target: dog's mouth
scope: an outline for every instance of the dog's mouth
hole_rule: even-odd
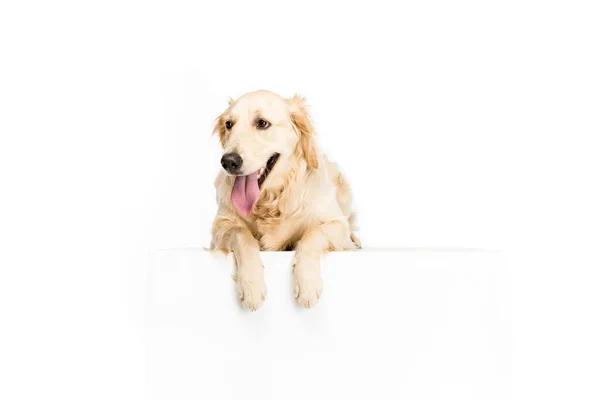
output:
[[[231,199],[233,204],[240,214],[244,216],[249,216],[252,212],[260,196],[260,189],[275,165],[280,155],[275,152],[267,161],[265,165],[258,170],[248,175],[241,176],[236,176],[231,195]]]
[[[258,173],[258,184],[259,188],[260,188],[273,168],[277,161],[279,157],[279,153],[275,153],[268,159],[266,164],[257,171]]]

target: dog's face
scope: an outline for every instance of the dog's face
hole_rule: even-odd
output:
[[[309,168],[318,168],[318,162],[314,144],[312,127],[304,106],[304,100],[297,96],[287,100],[269,91],[257,91],[246,94],[235,101],[231,101],[227,110],[217,119],[215,131],[219,136],[224,151],[221,164],[227,174],[236,177],[231,196],[231,200],[240,214],[246,216],[250,215],[260,195],[260,191],[271,186],[279,185],[289,172],[290,163],[299,158],[308,164]]]

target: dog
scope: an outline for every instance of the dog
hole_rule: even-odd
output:
[[[223,147],[222,168],[215,182],[218,210],[212,228],[211,251],[233,252],[236,271],[234,277],[237,294],[243,306],[250,311],[258,309],[266,298],[264,267],[260,258],[260,250],[273,251],[295,250],[293,266],[294,294],[299,304],[307,308],[315,305],[320,297],[323,286],[320,271],[320,256],[326,252],[359,249],[361,244],[355,234],[355,214],[352,208],[352,198],[350,186],[335,164],[329,161],[317,148],[313,126],[307,111],[305,99],[297,95],[290,98],[284,98],[272,92],[261,90],[245,94],[236,100],[230,99],[228,108],[216,119],[214,131]]]

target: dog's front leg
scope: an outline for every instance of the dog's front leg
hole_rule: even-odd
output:
[[[304,307],[309,308],[316,304],[321,294],[323,285],[320,270],[320,261],[321,255],[330,250],[342,250],[346,239],[349,235],[349,228],[347,220],[343,219],[336,219],[307,230],[301,239],[298,243],[293,267],[294,285],[294,293],[297,300]]]
[[[266,286],[264,278],[264,267],[260,258],[260,248],[258,242],[246,228],[239,228],[234,234],[231,240],[231,248],[234,256],[236,267],[236,274],[234,278],[236,283],[236,293],[242,304],[245,308],[251,311],[258,309],[265,299],[266,293]]]
[[[217,249],[224,249],[233,253],[236,268],[236,272],[234,276],[236,291],[238,297],[245,308],[252,311],[258,309],[265,299],[266,293],[266,286],[264,278],[264,268],[260,258],[260,247],[258,242],[246,227],[236,226],[232,226],[227,223],[220,223],[216,220],[213,232],[213,246]]]

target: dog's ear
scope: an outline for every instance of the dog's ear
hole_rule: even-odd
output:
[[[225,144],[226,129],[225,124],[226,121],[224,116],[225,112],[215,119],[214,126],[213,135],[218,135],[222,146],[226,145]],[[235,101],[232,97],[228,97],[228,108],[230,108]]]
[[[221,114],[216,120],[215,118],[214,126],[213,135],[218,135],[222,146],[225,146],[225,138],[226,134],[225,119],[224,114]]]
[[[310,118],[306,109],[305,99],[296,94],[291,98],[288,101],[290,108],[290,117],[293,125],[300,135],[300,144],[303,155],[309,167],[315,169],[319,167],[318,158],[314,136],[314,130]]]

